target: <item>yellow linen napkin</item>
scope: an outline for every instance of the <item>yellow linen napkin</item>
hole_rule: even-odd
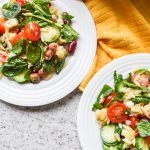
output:
[[[95,59],[91,68],[89,72],[85,78],[82,82],[79,87],[80,90],[83,91],[90,80],[97,71],[106,64],[114,59],[124,55],[135,53],[149,53],[150,51],[150,0],[85,0],[85,2],[92,15],[95,22],[97,32],[97,36],[98,44]]]

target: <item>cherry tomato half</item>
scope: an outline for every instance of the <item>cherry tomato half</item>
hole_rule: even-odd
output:
[[[108,108],[107,113],[107,115],[111,122],[115,123],[119,123],[124,122],[127,118],[127,114],[126,116],[125,112],[127,108],[125,104],[124,106],[124,104],[119,102],[114,102],[116,103],[112,103],[112,105]]]
[[[25,27],[25,36],[28,40],[33,41],[38,41],[39,40],[41,36],[41,32],[40,28],[37,23],[33,22],[28,23]]]
[[[130,125],[130,127],[134,129],[137,125],[138,119],[137,117],[133,116],[129,116],[128,120],[131,122]]]
[[[149,136],[147,138],[146,136],[146,141],[148,144],[150,148],[150,136]]]
[[[16,43],[16,42],[22,38],[25,38],[24,30],[22,28],[21,32],[20,32],[14,37],[10,40],[10,42],[12,45]]]
[[[4,18],[0,18],[0,35],[1,35],[5,33],[5,29],[4,24],[6,21]]]
[[[7,58],[1,51],[0,53],[0,62],[4,63],[7,62]]]
[[[107,105],[112,99],[113,98],[114,98],[116,94],[113,92],[112,93],[104,98],[104,106],[108,106]]]
[[[25,5],[26,1],[24,0],[17,0],[15,1],[21,5],[21,6]]]

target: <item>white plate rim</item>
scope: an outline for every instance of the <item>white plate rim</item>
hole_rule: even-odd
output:
[[[88,72],[93,62],[95,56],[97,43],[96,32],[96,30],[94,22],[90,13],[84,3],[80,0],[76,0],[70,1],[66,0],[58,1],[60,0],[55,0],[55,5],[57,2],[64,6],[69,12],[72,8],[72,11],[73,15],[77,16],[80,18],[75,17],[75,20],[73,25],[78,28],[78,30],[83,27],[81,34],[82,37],[78,41],[86,45],[86,41],[88,46],[85,45],[85,56],[83,54],[83,49],[81,55],[81,56],[77,58],[76,56],[76,59],[80,59],[80,61],[77,60],[77,62],[70,72],[64,77],[65,79],[60,80],[58,85],[54,84],[53,89],[52,87],[44,88],[49,84],[43,84],[43,88],[41,90],[39,86],[34,87],[37,89],[33,89],[28,96],[27,90],[26,88],[25,92],[20,89],[15,90],[16,87],[11,87],[12,86],[14,81],[10,83],[6,78],[5,81],[6,83],[4,83],[0,80],[1,87],[0,88],[1,93],[0,94],[0,99],[6,102],[17,105],[24,106],[38,106],[47,104],[52,103],[59,100],[67,95],[73,91],[81,82],[84,78]],[[85,15],[80,25],[83,25],[83,26],[79,28],[77,24],[79,18],[81,22],[81,18],[80,16]],[[39,92],[45,92],[45,96],[39,94]],[[82,32],[86,32],[84,34],[84,38],[87,38],[83,40],[83,36]],[[56,82],[56,78],[54,81],[49,81],[55,83]],[[8,84],[12,85],[10,87],[7,85],[6,87],[6,84]],[[74,61],[76,60],[72,58],[73,59],[69,62]],[[32,89],[30,85],[28,87]],[[4,89],[7,87],[7,91]],[[4,0],[0,2],[7,1],[5,0]],[[79,71],[74,71],[74,70],[78,70]],[[77,9],[78,7],[78,11],[76,11]],[[59,89],[58,91],[55,89]],[[84,25],[83,23],[85,20]],[[81,57],[82,55],[83,59]],[[80,44],[79,47],[81,46]],[[66,71],[61,71],[64,72]]]
[[[80,115],[84,113],[85,116],[84,108],[86,108],[85,106],[86,102],[90,103],[90,100],[85,98],[89,97],[91,89],[92,88],[94,88],[94,85],[98,80],[101,74],[105,72],[106,68],[109,69],[107,68],[116,64],[119,64],[121,60],[122,61],[133,59],[138,59],[145,58],[150,59],[150,54],[148,53],[138,53],[134,54],[131,54],[123,56],[114,60],[107,64],[98,71],[90,81],[84,91],[80,100],[77,113],[77,125],[78,135],[81,146],[83,150],[91,150],[91,149],[93,145],[90,144],[90,141],[87,142],[85,138],[89,136],[84,134],[86,130],[84,125],[84,129],[83,126],[81,125],[89,123],[84,120],[82,120],[83,118],[83,114],[82,116]],[[95,120],[95,128],[100,128],[100,127],[95,119],[94,112],[93,115],[91,119]],[[102,146],[99,140],[99,147],[95,147],[94,150],[103,150]],[[90,107],[89,110],[90,111],[92,112],[91,109],[92,106],[88,106]],[[100,136],[100,133],[97,134]],[[112,76],[112,80],[113,82],[113,78]],[[99,89],[98,92],[96,93],[99,93]],[[96,98],[97,94],[95,97]],[[136,69],[135,67],[134,69]],[[150,67],[149,68],[150,70]]]

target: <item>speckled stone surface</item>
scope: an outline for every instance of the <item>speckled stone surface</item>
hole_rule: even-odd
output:
[[[33,108],[14,106],[0,101],[0,150],[81,150],[81,147],[78,138],[76,121],[77,115],[77,110],[81,94],[79,91],[75,90],[75,91],[66,97],[59,101],[55,103],[44,106]]]

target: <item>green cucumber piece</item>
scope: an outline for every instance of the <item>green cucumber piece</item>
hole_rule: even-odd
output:
[[[140,137],[137,137],[136,140],[135,144],[137,149],[140,150],[149,150],[149,147],[144,138]]]
[[[42,28],[41,31],[41,40],[45,42],[54,42],[58,40],[60,36],[60,31],[57,27],[53,27],[47,26],[49,27]]]
[[[109,150],[110,148],[110,147],[104,144],[103,145],[103,149],[105,150]]]
[[[19,83],[23,83],[27,81],[29,81],[29,77],[30,71],[29,69],[26,69],[23,71],[18,75],[13,77],[13,79]]]
[[[116,146],[109,146],[105,144],[103,144],[103,149],[106,150],[118,150],[120,149]]]
[[[101,134],[102,140],[103,140],[105,144],[106,142],[108,146],[108,144],[114,145],[112,144],[116,144],[117,140],[115,138],[115,130],[116,126],[114,125],[106,125],[102,127],[101,130]]]

